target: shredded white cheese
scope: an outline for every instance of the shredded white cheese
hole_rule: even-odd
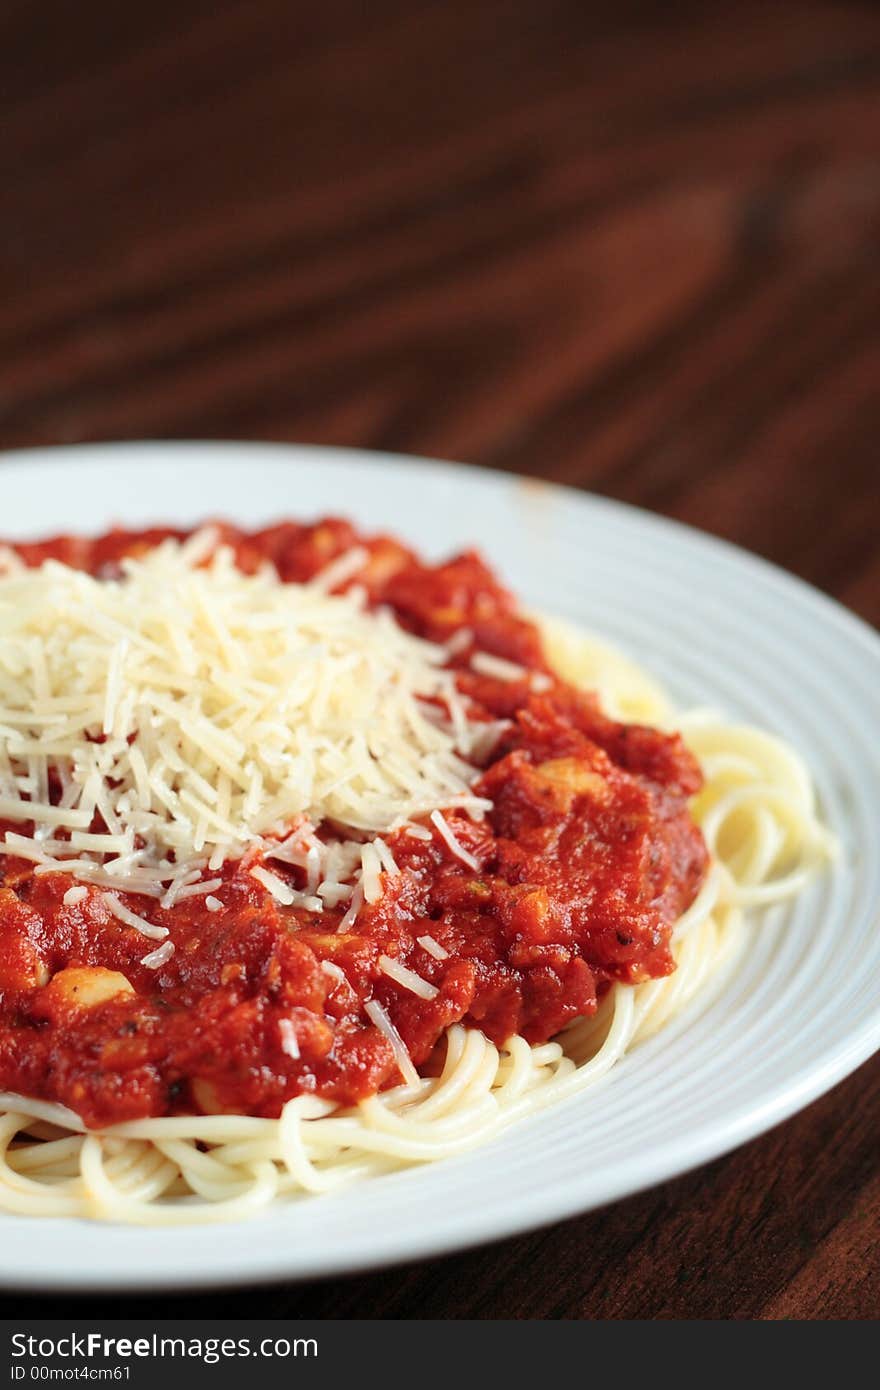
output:
[[[294,1026],[290,1019],[282,1018],[279,1022],[279,1031],[281,1038],[281,1048],[284,1053],[295,1060],[299,1059],[301,1054]]]
[[[369,552],[362,546],[356,546],[345,552],[319,572],[310,582],[309,587],[316,591],[326,593],[345,584],[363,569],[369,558]]]
[[[355,886],[351,896],[350,905],[341,919],[337,931],[344,934],[353,926],[364,900],[364,891],[362,882],[358,882]]]
[[[417,1087],[420,1079],[402,1039],[386,1011],[378,1000],[369,1000],[365,1006],[365,1011],[373,1023],[384,1035],[392,1047],[398,1068],[405,1083],[410,1086]]]
[[[432,834],[426,827],[418,825],[411,825],[406,828],[406,834],[411,838],[426,841],[430,841],[434,838]]]
[[[440,811],[436,810],[432,813],[430,818],[453,855],[458,858],[473,870],[479,871],[481,866],[477,858],[461,844]]]
[[[425,980],[419,975],[398,961],[383,954],[378,957],[378,966],[384,974],[402,987],[423,999],[430,1000],[436,997],[439,992],[436,986]]]
[[[156,949],[141,958],[141,964],[151,969],[156,970],[162,967],[173,956],[175,949],[174,945],[171,941],[166,941]]]
[[[102,895],[103,900],[109,911],[120,921],[136,930],[145,937],[161,941],[168,936],[168,929],[164,927],[153,924],[134,913],[112,893],[107,892]]]
[[[451,657],[457,655],[464,651],[470,645],[474,638],[473,630],[467,627],[458,629],[445,643],[445,647],[447,654]]]
[[[478,673],[504,680],[511,681],[523,679],[529,675],[528,669],[517,663],[485,652],[476,652],[471,656],[470,663],[471,668]]]
[[[431,935],[426,934],[418,937],[417,942],[426,952],[438,960],[444,960],[449,958],[449,954],[443,946]]]
[[[222,886],[223,878],[212,878],[191,883],[181,888],[177,895],[178,901],[211,893],[216,888]]]
[[[62,901],[65,906],[74,906],[83,902],[88,896],[88,889],[84,886],[80,885],[76,885],[67,890],[63,896]]]
[[[377,902],[381,896],[382,890],[380,875],[382,866],[378,853],[373,843],[367,843],[362,847],[361,856],[362,865],[361,878],[364,900],[369,903]]]
[[[274,898],[282,905],[291,905],[294,901],[294,892],[286,882],[276,875],[260,866],[256,866],[250,870],[251,876],[262,884],[270,894]]]
[[[382,893],[382,876],[400,872],[382,835],[433,812],[459,808],[479,819],[490,805],[474,794],[472,750],[485,744],[486,724],[470,720],[443,648],[405,633],[388,610],[366,611],[363,593],[330,593],[356,575],[368,557],[360,547],[346,553],[309,584],[283,584],[270,566],[245,576],[209,528],[182,544],[166,541],[142,557],[122,561],[120,578],[98,580],[53,560],[28,570],[6,558],[0,569],[0,816],[19,825],[6,836],[6,848],[35,862],[38,872],[65,870],[88,882],[161,900],[164,907],[219,885],[207,876],[253,847],[302,867],[307,882],[300,892],[266,870],[254,873],[282,903],[308,904],[315,911],[347,901],[350,924],[361,901],[373,902]],[[347,829],[350,838],[318,839],[313,828],[329,823]],[[130,926],[141,920],[111,909]]]
[[[392,876],[399,874],[400,870],[394,857],[391,851],[382,838],[377,836],[373,841],[374,847],[378,855],[383,871]]]

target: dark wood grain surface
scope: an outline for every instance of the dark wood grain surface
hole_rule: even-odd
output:
[[[78,6],[5,0],[0,5],[0,447],[130,437],[237,437],[333,442],[451,457],[564,481],[674,515],[747,546],[804,576],[876,624],[880,609],[880,7],[867,3],[586,3],[582,0],[374,0],[298,4],[288,0],[158,0]],[[868,1317],[880,1312],[880,1062],[875,1060],[792,1122],[701,1171],[577,1221],[447,1260],[321,1284],[189,1299],[89,1299],[78,1312],[467,1317]],[[69,1300],[7,1300],[5,1311],[31,1317],[72,1309]]]

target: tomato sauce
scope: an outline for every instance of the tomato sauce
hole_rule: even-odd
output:
[[[80,901],[65,906],[70,875],[34,873],[32,864],[0,853],[0,1089],[63,1103],[94,1127],[133,1118],[210,1110],[276,1116],[288,1098],[306,1092],[349,1104],[399,1081],[393,1049],[363,1010],[371,997],[383,1004],[417,1066],[429,1065],[445,1029],[456,1020],[479,1027],[499,1045],[516,1032],[534,1043],[548,1040],[574,1018],[590,1013],[612,981],[633,984],[671,972],[670,929],[697,893],[707,867],[707,849],[688,812],[687,799],[701,786],[699,768],[678,737],[608,719],[593,696],[576,691],[549,673],[538,630],[474,552],[431,567],[390,537],[362,538],[346,522],[330,519],[313,525],[282,524],[251,534],[220,526],[244,571],[270,560],[284,580],[305,581],[357,542],[370,552],[364,582],[371,602],[389,605],[407,629],[437,641],[462,634],[455,658],[460,688],[491,718],[510,721],[475,789],[494,803],[482,825],[453,812],[445,816],[457,838],[483,865],[478,873],[453,854],[437,832],[428,841],[399,832],[387,840],[402,873],[384,877],[382,899],[361,909],[352,930],[337,931],[343,913],[282,907],[252,875],[253,855],[223,868],[222,909],[211,914],[197,897],[167,908],[133,893],[123,899],[132,910],[169,930],[175,953],[158,971],[144,967],[145,938],[110,913],[100,888],[88,885]],[[102,577],[115,576],[120,560],[184,532],[156,529],[137,533],[114,531],[96,540],[67,537],[13,546],[28,565],[52,557]],[[89,1007],[61,985],[61,972],[80,965],[119,971],[132,988]],[[494,654],[546,675],[539,692],[528,679],[502,680],[468,668],[473,650]],[[391,980],[377,964],[385,953],[437,988],[427,1001]],[[272,861],[272,872],[301,887],[296,870]],[[439,960],[417,941],[427,934],[447,953]]]

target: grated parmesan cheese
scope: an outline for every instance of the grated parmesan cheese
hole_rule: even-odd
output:
[[[471,656],[470,663],[471,668],[478,673],[504,680],[513,681],[526,678],[529,674],[528,670],[518,663],[484,652],[476,652]]]
[[[429,954],[438,960],[444,960],[449,958],[449,954],[441,944],[431,935],[425,934],[417,938],[417,943]]]
[[[391,851],[382,838],[377,836],[374,840],[373,844],[378,855],[383,871],[391,876],[399,874],[400,870],[394,857]]]
[[[446,653],[451,657],[458,655],[464,651],[474,641],[474,633],[471,628],[466,627],[456,630],[445,644]]]
[[[274,899],[283,905],[291,905],[294,901],[295,895],[293,889],[281,878],[260,866],[256,866],[250,870],[251,876],[262,884]]]
[[[432,833],[424,826],[414,824],[406,827],[406,834],[411,838],[426,841],[431,841],[433,837]]]
[[[369,558],[369,552],[362,546],[354,546],[326,566],[310,581],[309,586],[313,590],[326,593],[345,584],[363,569]]]
[[[299,1059],[301,1054],[294,1026],[290,1019],[282,1018],[279,1022],[279,1031],[281,1038],[281,1050],[287,1055],[295,1060]]]
[[[383,1006],[376,1000],[369,1000],[365,1006],[365,1011],[373,1023],[383,1034],[391,1045],[400,1074],[407,1085],[414,1087],[419,1085],[420,1079],[410,1056],[400,1035]]]
[[[382,892],[380,876],[381,868],[381,863],[377,850],[373,843],[367,843],[362,847],[361,854],[362,868],[360,881],[362,886],[364,899],[367,903],[373,903],[378,901]]]
[[[353,890],[349,906],[339,923],[338,932],[345,933],[353,926],[364,900],[364,890],[362,881],[358,881]]]
[[[142,957],[140,963],[150,969],[156,970],[162,967],[173,956],[175,949],[174,945],[171,941],[166,941],[153,951]]]
[[[378,965],[383,974],[404,988],[423,999],[430,1000],[436,997],[439,992],[438,988],[398,961],[383,954],[378,957]]]
[[[434,810],[430,818],[453,855],[458,858],[473,870],[479,871],[481,866],[478,860],[460,842],[439,810]]]
[[[210,894],[216,888],[222,886],[223,881],[222,878],[210,878],[212,879],[203,880],[186,885],[180,889],[177,895],[177,901],[206,894]]]
[[[446,664],[449,650],[407,634],[388,610],[365,610],[363,592],[332,593],[362,570],[369,554],[358,546],[336,560],[308,584],[284,584],[268,565],[252,576],[243,574],[209,527],[182,543],[166,541],[142,557],[123,560],[120,579],[98,580],[53,560],[30,570],[5,557],[0,569],[0,817],[19,826],[5,837],[9,850],[35,862],[38,874],[62,870],[108,889],[143,894],[168,906],[220,885],[208,875],[255,847],[301,867],[307,880],[301,893],[267,870],[252,870],[280,902],[319,911],[347,901],[346,924],[382,893],[382,876],[400,872],[383,835],[406,824],[419,837],[412,820],[456,807],[479,820],[491,804],[475,795],[473,751],[486,745],[486,724],[473,720]],[[114,915],[148,936],[161,932],[116,901]],[[318,839],[313,828],[329,823],[348,829],[350,838]],[[48,790],[60,786],[57,805]]]
[[[168,929],[164,927],[153,924],[137,915],[127,907],[112,893],[107,892],[102,895],[103,901],[111,913],[120,921],[126,925],[132,927],[145,937],[161,941],[168,936]]]

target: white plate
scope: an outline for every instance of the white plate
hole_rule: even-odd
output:
[[[399,1260],[430,1256],[520,1231],[607,1203],[711,1159],[778,1123],[832,1086],[880,1047],[880,860],[875,843],[880,810],[877,711],[880,647],[877,635],[831,601],[756,558],[676,524],[604,500],[476,469],[339,450],[267,446],[150,444],[51,450],[7,456],[0,465],[0,534],[27,538],[61,530],[97,531],[110,523],[193,522],[214,513],[248,526],[284,516],[346,515],[367,527],[395,531],[434,557],[469,544],[477,544],[529,605],[581,622],[624,647],[661,677],[681,704],[709,703],[782,734],[806,754],[817,781],[825,815],[844,843],[844,860],[791,906],[764,915],[751,947],[718,998],[692,1007],[668,1028],[626,1057],[605,1084],[528,1120],[474,1154],[380,1179],[344,1194],[293,1202],[243,1225],[161,1230],[0,1217],[0,1283],[19,1288],[197,1287],[348,1272]]]

